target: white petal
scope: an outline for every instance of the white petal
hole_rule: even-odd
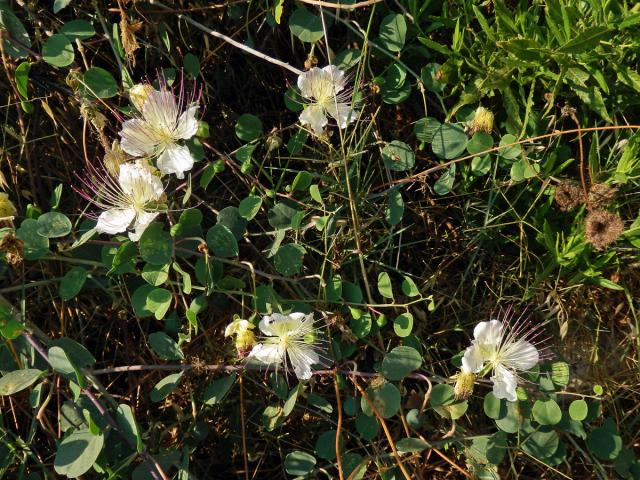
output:
[[[128,209],[114,208],[102,212],[98,218],[95,230],[100,233],[114,234],[126,231],[129,226],[135,217],[136,213],[134,209]]]
[[[348,124],[355,120],[355,116],[349,104],[343,103],[339,103],[331,102],[327,107],[327,113],[333,117],[337,121],[339,128],[343,129],[347,127]]]
[[[484,360],[481,351],[481,349],[475,344],[467,348],[462,359],[462,370],[466,372],[477,373],[481,371],[484,365]]]
[[[152,155],[155,151],[156,147],[160,144],[161,140],[154,129],[142,119],[131,119],[123,122],[122,129],[119,133],[121,140],[120,144],[123,150],[130,155],[138,157]]]
[[[474,337],[478,344],[482,345],[498,347],[502,340],[502,336],[503,324],[497,320],[492,320],[488,322],[480,322],[474,329]]]
[[[304,316],[300,318],[292,318],[291,316],[276,313],[262,318],[259,323],[259,328],[265,335],[272,336],[281,336],[290,332],[297,331],[300,327],[302,323],[302,319]]]
[[[176,177],[180,179],[184,178],[184,172],[192,169],[194,162],[194,160],[188,148],[189,147],[173,144],[166,148],[157,161],[157,168],[164,174],[176,174]]]
[[[173,131],[176,126],[179,113],[175,97],[172,92],[166,90],[158,91],[154,91],[150,92],[143,106],[142,112],[144,120],[157,129],[169,131]]]
[[[333,89],[334,95],[344,89],[345,83],[345,73],[334,65],[327,65],[322,69],[328,77],[333,85]]]
[[[493,392],[497,399],[505,399],[513,402],[517,400],[516,390],[517,384],[517,376],[501,365],[497,365],[495,369],[494,376],[490,377],[493,383]]]
[[[157,216],[160,212],[142,212],[137,215],[136,220],[134,226],[134,231],[129,233],[129,238],[133,241],[138,241],[143,233],[149,225]]]
[[[198,132],[198,121],[196,117],[196,113],[198,108],[197,106],[192,106],[182,113],[178,119],[176,127],[174,131],[174,138],[187,140],[193,137]]]
[[[319,356],[314,350],[312,346],[294,345],[288,351],[289,361],[290,361],[296,375],[301,380],[308,380],[311,376],[312,373],[311,366],[319,362]]]
[[[306,107],[300,115],[300,120],[303,125],[309,125],[314,132],[319,135],[322,133],[324,128],[327,124],[328,120],[324,112],[323,108],[317,105],[311,105]]]
[[[276,364],[280,364],[283,360],[283,356],[284,352],[279,349],[277,345],[263,344],[256,344],[252,349],[248,356],[248,357],[253,358],[262,363],[266,365]]]
[[[323,72],[320,68],[314,67],[306,72],[304,72],[298,77],[297,82],[298,87],[302,96],[306,98],[313,98],[313,85],[317,82],[322,81]]]
[[[125,163],[120,166],[118,181],[123,192],[132,197],[141,204],[145,204],[159,199],[163,192],[164,188],[160,179],[151,173],[151,172],[145,165],[138,163]]]
[[[525,371],[532,369],[539,361],[539,353],[535,346],[524,340],[518,340],[505,346],[500,353],[500,361],[505,365],[516,370]]]

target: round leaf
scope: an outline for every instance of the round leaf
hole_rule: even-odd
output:
[[[38,225],[37,231],[41,235],[48,238],[57,238],[66,236],[71,230],[72,226],[70,221],[64,214],[56,212],[50,212],[42,215],[37,219]]]
[[[542,425],[554,425],[560,422],[562,418],[562,411],[556,402],[552,399],[545,400],[536,400],[532,409],[533,416],[536,421]]]
[[[146,228],[139,240],[139,248],[141,257],[147,262],[156,265],[164,265],[170,263],[172,259],[173,247],[173,243],[170,234],[163,230],[163,225],[158,222],[154,222]]]
[[[24,259],[28,261],[36,260],[41,257],[47,254],[49,250],[49,242],[48,238],[43,236],[38,233],[38,229],[39,225],[37,221],[28,217],[21,224],[16,233],[17,238],[18,238],[24,242],[24,249],[23,251]]]
[[[300,451],[294,451],[285,456],[284,465],[285,469],[288,474],[296,476],[302,476],[311,472],[315,468],[316,460],[313,455]]]
[[[243,237],[246,230],[247,221],[241,214],[238,208],[231,206],[224,208],[217,214],[217,223],[228,228],[237,240],[239,240]]]
[[[410,335],[413,327],[413,318],[412,314],[407,312],[400,315],[395,318],[394,323],[394,331],[398,337],[406,337]]]
[[[366,394],[379,414],[386,419],[391,417],[396,414],[400,407],[401,401],[401,395],[396,386],[390,383],[385,383],[385,384],[376,388],[370,387],[366,389]],[[373,411],[366,398],[362,397],[361,400],[361,410],[367,415],[372,416],[374,415]]]
[[[575,400],[570,404],[569,409],[569,414],[572,419],[578,421],[582,421],[587,417],[588,411],[588,406],[586,401],[579,399],[580,400]]]
[[[86,280],[88,272],[82,267],[76,266],[67,272],[62,279],[59,288],[59,292],[60,296],[63,300],[67,301],[75,297],[81,290]]]
[[[531,434],[521,443],[522,450],[540,460],[547,458],[555,453],[559,444],[559,438],[556,432],[552,430],[548,432],[538,431]]]
[[[153,402],[158,402],[162,400],[168,396],[178,385],[184,372],[177,373],[171,374],[162,379],[153,387],[151,392],[150,397]]]
[[[94,96],[98,98],[109,98],[118,94],[118,85],[112,75],[106,70],[99,67],[93,67],[86,71],[83,77],[85,91],[85,95],[90,96]]]
[[[71,40],[79,39],[84,40],[88,39],[94,36],[96,32],[92,24],[85,20],[78,19],[67,22],[60,28],[59,33],[63,34]]]
[[[451,404],[455,401],[455,395],[454,390],[452,386],[447,384],[438,384],[433,387],[430,398],[430,402],[431,406],[436,407],[443,406]]]
[[[393,13],[384,17],[380,25],[379,34],[379,38],[382,44],[391,52],[397,52],[401,51],[405,43],[407,29],[407,25],[403,15]]]
[[[420,368],[422,364],[422,357],[414,348],[406,346],[397,346],[383,358],[381,369],[381,373],[390,381],[397,381],[401,380],[414,371]]]
[[[449,160],[458,157],[465,151],[468,142],[468,138],[464,131],[464,129],[457,125],[451,124],[442,124],[434,133],[432,139],[432,147],[434,154],[440,158]]]
[[[385,166],[391,170],[396,171],[405,171],[413,168],[415,161],[415,155],[410,146],[403,142],[395,140],[385,146],[382,151],[382,155]]]
[[[336,451],[335,447],[336,441],[336,430],[332,430],[324,432],[320,435],[316,442],[315,447],[315,451],[318,457],[330,461],[336,459]],[[344,441],[341,434],[340,439],[341,451],[344,446]]]
[[[235,133],[241,140],[248,141],[254,141],[262,135],[263,126],[261,120],[257,116],[247,113],[240,116],[237,121],[235,127]]]
[[[391,282],[391,278],[387,272],[380,272],[378,276],[378,290],[380,294],[384,297],[389,299],[393,299],[393,292]]]
[[[167,360],[180,360],[184,359],[184,355],[175,341],[164,332],[156,332],[149,335],[148,337],[150,345],[155,353],[161,358]]]
[[[92,434],[89,429],[81,429],[73,432],[68,436],[62,440],[57,450],[54,462],[54,469],[58,474],[65,475],[70,478],[76,478],[85,473],[92,467],[103,447],[105,437],[101,434],[97,435]]]
[[[297,274],[302,270],[303,262],[303,258],[306,251],[301,245],[295,244],[288,244],[279,248],[273,258],[275,269],[284,276],[291,276]]]
[[[74,52],[73,47],[68,37],[62,34],[54,34],[44,43],[42,50],[43,59],[50,64],[57,67],[64,67],[70,65],[74,60]]]
[[[507,410],[506,401],[503,399],[499,399],[495,396],[493,392],[488,392],[484,399],[483,406],[485,414],[490,418],[494,419],[498,419],[503,418],[507,415]]]
[[[262,204],[262,200],[260,197],[251,195],[240,202],[238,210],[241,216],[247,220],[251,220],[256,216],[259,211]]]
[[[493,140],[492,136],[484,132],[477,132],[468,142],[467,147],[466,147],[469,154],[476,154],[487,150],[492,148],[493,144]]]
[[[25,369],[9,372],[7,373],[0,378],[0,395],[11,395],[27,388],[35,382],[44,373],[40,370],[34,369]]]
[[[238,255],[239,251],[237,240],[231,231],[225,226],[220,224],[216,224],[207,232],[206,239],[207,244],[212,253],[217,256],[223,258],[234,257]]]
[[[364,412],[359,412],[356,417],[355,422],[356,429],[361,438],[367,441],[374,439],[377,435],[379,430],[379,424],[377,418],[374,416],[369,416],[363,413]]]
[[[311,13],[303,7],[298,7],[292,14],[289,19],[289,27],[292,34],[300,39],[301,41],[309,43],[314,43],[321,39],[324,34],[322,22],[321,18]]]

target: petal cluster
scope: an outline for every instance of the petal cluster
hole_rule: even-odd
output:
[[[480,322],[474,329],[474,339],[471,345],[466,350],[462,359],[462,373],[479,374],[487,369],[492,372],[493,392],[497,398],[516,401],[516,389],[518,382],[518,372],[525,372],[534,367],[540,360],[540,353],[534,344],[527,340],[528,335],[531,330],[523,332],[523,327],[510,329],[506,322],[494,319],[487,322]]]
[[[328,115],[337,121],[339,128],[344,128],[354,120],[352,108],[348,101],[350,97],[350,91],[346,88],[347,80],[344,72],[333,65],[329,65],[323,68],[314,67],[298,76],[297,84],[301,94],[305,101],[306,105],[300,116],[300,120],[303,125],[308,125],[318,135],[322,134],[328,122]]]
[[[184,172],[189,171],[193,167],[194,159],[187,146],[183,145],[182,141],[189,139],[196,135],[198,128],[198,122],[196,115],[198,107],[194,104],[188,105],[186,109],[182,109],[182,103],[170,90],[164,89],[147,91],[145,96],[141,99],[139,94],[135,97],[136,105],[140,111],[140,115],[124,122],[120,133],[122,149],[131,156],[140,158],[151,157],[156,158],[156,165],[162,174],[174,174],[179,178],[184,178]]]
[[[285,315],[275,313],[262,318],[259,323],[259,328],[265,336],[262,341],[253,347],[248,357],[266,365],[285,366],[290,365],[300,380],[306,380],[310,378],[312,373],[312,365],[321,363],[321,349],[317,339],[315,323],[313,314],[307,314],[297,312]]]

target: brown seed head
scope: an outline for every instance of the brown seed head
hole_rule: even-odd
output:
[[[571,211],[578,207],[584,200],[584,195],[581,188],[577,184],[570,182],[563,182],[556,186],[554,197],[554,199],[561,211]]]
[[[622,220],[618,214],[600,210],[589,212],[585,220],[585,239],[598,250],[602,250],[617,240],[624,230],[624,225]]]
[[[0,251],[4,252],[6,261],[9,265],[16,266],[21,264],[23,260],[23,252],[24,242],[12,233],[7,233],[0,241]]]
[[[590,189],[588,196],[587,207],[590,210],[601,210],[611,205],[615,199],[618,189],[617,187],[616,187],[600,183],[598,184],[593,184]]]

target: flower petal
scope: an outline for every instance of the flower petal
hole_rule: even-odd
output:
[[[282,336],[292,332],[296,332],[300,329],[304,315],[301,317],[290,315],[284,315],[277,313],[262,318],[259,323],[259,328],[265,335],[272,336]]]
[[[287,351],[289,360],[297,377],[301,380],[308,380],[312,374],[311,366],[319,362],[319,357],[311,345],[297,344],[290,347]]]
[[[95,230],[100,233],[113,234],[120,233],[126,231],[129,226],[136,216],[136,211],[132,208],[114,208],[102,212],[98,218]]]
[[[262,363],[266,365],[277,364],[281,364],[283,361],[284,352],[279,349],[277,345],[267,344],[256,344],[252,349],[248,356],[248,357],[253,358]]]
[[[503,324],[497,320],[492,320],[488,322],[480,322],[474,329],[474,337],[477,343],[484,346],[489,346],[498,347],[502,341],[503,333]]]
[[[194,162],[194,160],[188,148],[189,147],[174,144],[167,147],[160,156],[157,161],[157,168],[164,174],[176,174],[176,177],[180,179],[184,178],[184,172],[192,169]]]
[[[130,155],[138,157],[152,155],[161,141],[156,131],[142,119],[131,119],[124,122],[119,133],[121,140],[120,144],[123,150]]]
[[[333,65],[327,65],[322,69],[323,71],[330,81],[332,85],[333,94],[335,95],[344,89],[346,81],[345,73],[337,67]]]
[[[505,365],[516,370],[525,371],[532,369],[539,361],[539,355],[538,351],[534,345],[524,340],[518,340],[504,346],[500,355],[500,361]]]
[[[355,120],[355,116],[353,111],[350,105],[346,103],[339,103],[331,102],[327,107],[327,113],[337,121],[339,128],[343,129],[347,127],[348,124]]]
[[[516,390],[517,384],[517,379],[516,375],[501,365],[497,365],[494,372],[494,376],[490,377],[493,383],[493,392],[497,399],[505,399],[512,402],[517,400]]]
[[[320,68],[314,67],[309,70],[305,72],[298,76],[297,83],[299,89],[302,96],[306,98],[313,98],[314,84],[321,81],[323,76],[323,72]]]
[[[133,241],[138,241],[142,234],[153,220],[158,216],[159,212],[142,212],[137,215],[134,226],[134,231],[129,231],[129,238]]]
[[[163,184],[159,178],[152,174],[150,170],[144,165],[139,163],[125,163],[120,166],[118,177],[118,181],[123,192],[136,200],[139,204],[145,204],[149,202],[158,200],[162,194],[164,190]]]
[[[484,365],[484,360],[481,351],[481,349],[475,344],[467,348],[462,359],[462,370],[466,372],[477,373],[481,371]]]
[[[317,105],[311,105],[306,107],[300,115],[299,119],[303,125],[309,125],[314,132],[318,135],[322,134],[324,127],[327,125],[328,121],[323,108]]]
[[[144,120],[154,129],[158,129],[166,131],[174,131],[179,114],[176,99],[173,93],[167,90],[158,91],[154,90],[148,94],[147,98],[143,105],[142,112]]]
[[[196,113],[198,108],[197,106],[192,106],[182,113],[178,119],[176,127],[173,133],[176,140],[179,139],[187,140],[195,136],[198,130],[198,121],[196,117]]]

